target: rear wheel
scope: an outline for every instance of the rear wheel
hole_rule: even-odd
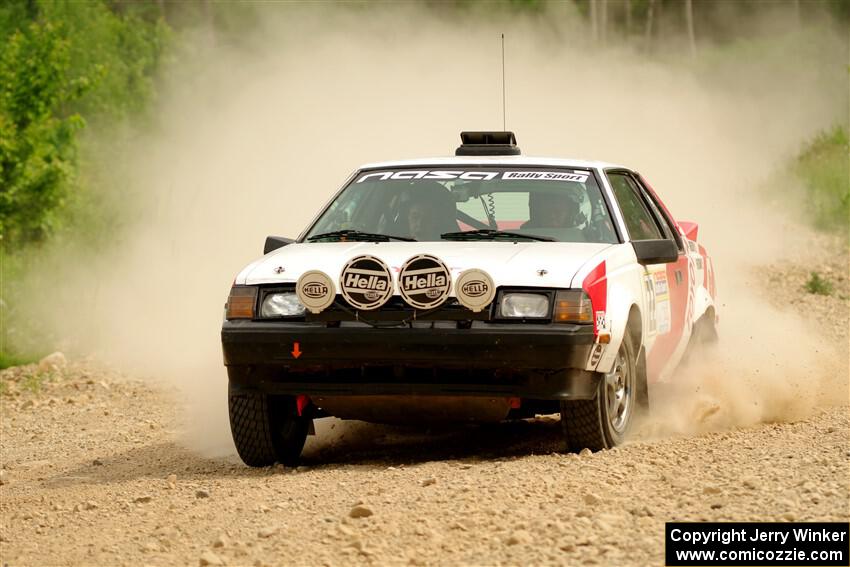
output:
[[[635,348],[628,333],[618,350],[614,366],[610,372],[601,375],[596,396],[593,400],[578,400],[561,402],[561,421],[565,436],[568,450],[577,451],[586,448],[596,451],[613,447],[622,443],[630,427],[637,406],[638,378],[636,366]]]
[[[689,342],[681,361],[682,365],[689,363],[694,357],[698,357],[710,351],[717,343],[719,338],[716,326],[715,317],[713,309],[709,309],[706,313],[695,322]]]
[[[295,398],[291,396],[272,396],[258,392],[230,390],[229,395],[229,413],[232,436],[238,453],[245,464],[254,467],[269,466],[279,461],[288,466],[296,465],[304,445],[310,424],[310,418],[298,415]]]

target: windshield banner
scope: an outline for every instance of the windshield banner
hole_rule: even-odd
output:
[[[430,179],[435,180],[452,180],[457,179],[470,181],[475,180],[489,181],[494,179],[513,180],[530,180],[585,183],[589,175],[589,172],[553,171],[487,171],[475,170],[471,171],[451,170],[399,170],[395,171],[368,172],[362,175],[357,179],[356,183],[361,183],[365,181],[410,180]]]

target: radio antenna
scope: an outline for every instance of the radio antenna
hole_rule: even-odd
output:
[[[501,43],[502,65],[502,77],[503,111],[503,131],[506,131],[506,100],[505,77],[505,37],[503,32],[501,35]]]

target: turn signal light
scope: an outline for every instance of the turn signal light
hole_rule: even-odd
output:
[[[228,320],[235,319],[252,319],[255,315],[255,311],[257,295],[257,288],[254,286],[232,286],[226,307],[226,317]]]
[[[591,302],[589,297],[583,290],[563,290],[556,293],[553,317],[553,321],[557,323],[592,323],[593,319],[592,308]]]

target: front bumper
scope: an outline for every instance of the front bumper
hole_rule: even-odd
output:
[[[408,327],[376,328],[359,322],[343,322],[334,327],[324,323],[234,320],[225,322],[222,329],[223,352],[232,387],[283,394],[326,395],[430,395],[499,396],[541,399],[588,399],[594,397],[599,375],[584,370],[594,342],[592,327],[584,325],[540,324],[501,324],[473,321],[468,328],[461,328],[453,321],[418,322]]]

